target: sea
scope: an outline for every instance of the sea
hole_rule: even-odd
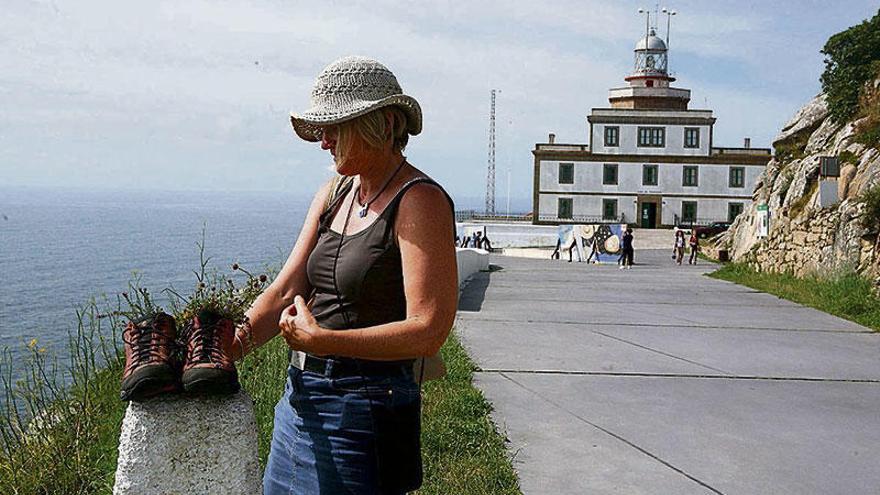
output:
[[[310,198],[283,193],[219,192],[93,191],[50,189],[0,189],[0,350],[5,350],[12,359],[12,379],[20,377],[30,344],[65,363],[68,358],[68,334],[77,328],[77,310],[92,298],[114,302],[136,274],[161,304],[168,300],[162,289],[171,287],[188,294],[196,284],[195,270],[199,268],[199,243],[204,233],[204,252],[210,258],[209,267],[229,274],[234,262],[254,273],[281,266],[294,244],[310,203]],[[9,360],[1,360],[0,366],[10,367]],[[10,370],[0,370],[8,377]]]

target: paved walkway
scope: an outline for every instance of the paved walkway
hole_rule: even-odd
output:
[[[880,494],[880,335],[852,323],[741,286],[704,277],[710,265],[673,266],[666,250],[636,252],[640,265],[626,272],[615,267],[508,257],[491,259],[501,270],[477,275],[462,295],[457,326],[460,337],[479,367],[476,383],[495,407],[494,420],[508,436],[524,494]]]

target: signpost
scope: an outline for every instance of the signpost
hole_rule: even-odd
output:
[[[757,207],[757,236],[760,238],[766,238],[769,234],[769,208],[767,204],[758,204]]]

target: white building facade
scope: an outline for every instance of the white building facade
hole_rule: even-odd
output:
[[[747,138],[742,148],[722,148],[713,146],[713,129],[715,121],[711,110],[689,110],[690,90],[668,86],[675,79],[667,74],[667,51],[665,43],[651,31],[638,42],[635,51],[635,70],[626,80],[630,85],[609,91],[610,108],[593,108],[588,118],[589,144],[558,144],[551,133],[547,143],[535,144],[533,208],[535,224],[582,223],[627,223],[647,228],[678,225],[706,224],[718,221],[730,221],[747,207],[758,178],[771,157],[769,149],[751,148]]]

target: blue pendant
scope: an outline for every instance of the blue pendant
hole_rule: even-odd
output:
[[[367,215],[368,210],[366,206],[359,211],[359,217],[362,218],[366,217]]]

